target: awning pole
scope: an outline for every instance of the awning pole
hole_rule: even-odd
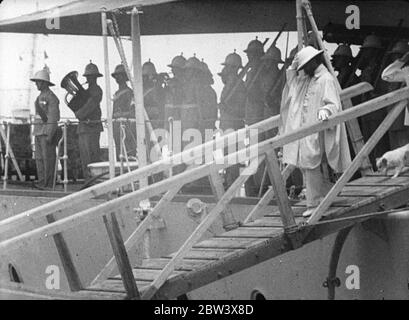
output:
[[[113,139],[113,134],[112,111],[111,98],[110,75],[109,64],[108,47],[108,43],[107,39],[108,33],[107,26],[106,11],[104,10],[101,14],[102,29],[103,41],[104,53],[105,75],[105,81],[106,105],[107,117],[108,139],[109,163],[109,175],[111,179],[115,177],[115,153]]]
[[[303,32],[304,32],[302,8],[302,0],[296,0],[296,17],[297,25],[298,51],[300,51],[303,47]]]
[[[137,135],[137,145],[138,167],[140,168],[146,166],[147,162],[144,115],[144,102],[143,91],[142,72],[141,49],[139,14],[140,13],[135,6],[132,11],[132,26],[131,30],[132,36],[133,68],[133,74],[134,84],[133,88],[135,104],[136,131]],[[145,178],[140,181],[140,188],[147,186],[147,179]]]

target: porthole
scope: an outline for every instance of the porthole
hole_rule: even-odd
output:
[[[23,283],[22,277],[20,275],[15,266],[14,267],[11,263],[8,265],[8,269],[11,283],[12,282],[19,283]]]
[[[254,290],[251,294],[251,295],[250,299],[253,300],[266,300],[266,299],[263,293],[258,290]]]

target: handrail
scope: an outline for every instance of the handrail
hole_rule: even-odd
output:
[[[43,217],[54,212],[66,209],[84,201],[103,195],[130,184],[140,179],[146,178],[152,175],[172,168],[180,163],[180,160],[190,155],[190,160],[193,161],[199,158],[206,151],[226,142],[232,144],[230,141],[234,136],[243,136],[249,130],[254,129],[263,132],[279,126],[280,122],[279,116],[276,116],[259,122],[253,125],[222,136],[198,146],[174,155],[168,158],[162,159],[144,167],[103,182],[99,184],[51,202],[29,210],[12,217],[0,221],[0,233],[8,231],[6,228],[13,228],[26,222]]]
[[[43,236],[49,236],[81,224],[85,220],[99,216],[123,206],[130,202],[136,202],[168,191],[170,186],[181,183],[185,183],[196,180],[209,174],[211,169],[216,165],[222,168],[231,166],[232,164],[225,163],[217,165],[213,162],[185,171],[166,180],[155,183],[144,188],[107,202],[93,208],[88,209],[57,221],[56,222],[22,234],[7,240],[0,242],[0,251],[3,251],[10,247],[20,247],[23,242],[27,242],[32,237],[40,238]],[[388,106],[395,103],[409,98],[409,88],[406,87],[368,101],[356,106],[355,108],[342,111],[330,117],[327,121],[315,123],[286,134],[263,141],[246,149],[240,150],[232,154],[224,156],[224,161],[228,157],[242,155],[250,151],[250,155],[259,155],[292,142],[309,135],[327,129],[354,118],[361,116]],[[111,190],[119,185],[127,183],[142,175],[146,176],[159,168],[168,168],[160,161],[148,166],[134,171],[123,176],[117,177],[103,184],[103,187],[95,188],[81,192],[81,196],[86,195],[96,195],[96,189],[100,190]],[[21,218],[25,217],[30,220],[33,217],[27,213],[34,212],[36,217],[48,215],[54,207],[57,202],[64,204],[63,201],[56,200],[52,206],[46,204],[17,216]],[[20,220],[10,218],[0,222],[0,230],[4,229]],[[110,183],[111,189],[106,185]],[[68,202],[69,196],[64,200]],[[57,208],[61,211],[61,206]]]

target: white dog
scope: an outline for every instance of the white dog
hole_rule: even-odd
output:
[[[379,171],[383,174],[387,174],[388,169],[395,168],[395,173],[392,178],[398,177],[405,165],[409,165],[409,143],[407,145],[385,153],[381,158],[376,158],[376,165]]]

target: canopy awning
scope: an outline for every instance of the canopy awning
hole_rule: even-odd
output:
[[[100,13],[103,7],[109,11],[115,9],[125,9],[123,14],[118,15],[118,21],[122,35],[130,35],[130,16],[124,12],[134,6],[141,8],[144,12],[141,17],[141,35],[183,34],[210,33],[251,32],[264,32],[280,30],[283,24],[287,22],[287,30],[296,31],[295,0],[118,0],[114,1],[102,0],[95,0],[91,1],[79,0],[68,4],[11,19],[0,21],[0,32],[88,35],[101,35],[101,22]],[[384,1],[316,1],[311,1],[315,18],[319,27],[323,27],[329,23],[344,25],[347,17],[346,7],[354,3],[360,10],[360,19],[361,25],[392,26],[398,25],[400,19],[406,19],[402,27],[409,27],[409,4],[408,0]],[[60,29],[48,29],[46,19],[60,16]]]

